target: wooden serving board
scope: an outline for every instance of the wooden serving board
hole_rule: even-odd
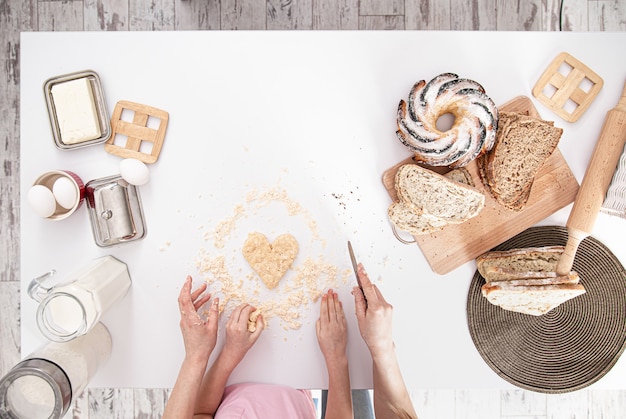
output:
[[[461,224],[445,226],[442,230],[426,235],[413,236],[434,272],[444,275],[523,231],[574,201],[579,187],[578,183],[558,147],[540,169],[534,181],[526,207],[520,212],[511,211],[497,203],[483,185],[475,160],[465,167],[470,173],[476,186],[485,196],[485,206],[479,215]],[[519,96],[499,107],[500,111],[519,112],[528,112],[530,116],[540,117],[529,97]],[[411,156],[384,172],[382,180],[393,202],[397,200],[395,188],[395,175],[399,167],[406,163],[416,163]],[[442,174],[449,169],[431,168]]]

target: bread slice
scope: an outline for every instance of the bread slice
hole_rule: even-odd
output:
[[[553,122],[541,120],[524,114],[511,112],[500,112],[495,144],[491,150],[477,159],[477,163],[482,180],[485,185],[497,202],[509,209],[515,211],[521,211],[526,205],[536,174],[544,163],[556,148],[563,132],[561,128],[554,127]]]
[[[474,182],[468,170],[463,167],[454,169],[444,174],[445,177],[460,183],[471,186],[471,187],[475,187]]]
[[[504,280],[486,283],[483,287],[486,288],[490,286],[498,286],[502,289],[508,289],[519,286],[555,285],[566,284],[576,284],[580,282],[580,278],[577,272],[573,271],[566,275],[557,275],[556,272],[545,272],[543,273],[537,272],[538,275],[543,274],[545,275],[529,278],[524,278]]]
[[[518,279],[543,278],[556,276],[556,269],[559,260],[564,250],[564,246],[546,246],[542,247],[518,248],[505,251],[490,251],[478,256],[476,259],[477,268],[479,272],[485,279],[487,283],[495,281]]]
[[[398,228],[414,235],[429,234],[442,229],[447,225],[462,223],[475,216],[484,208],[484,195],[475,188],[414,164],[408,164],[400,167],[396,174],[395,181],[395,187],[399,201],[391,204],[388,210],[388,215],[391,222]],[[471,178],[468,172],[459,171],[459,179]]]
[[[578,284],[544,285],[532,286],[519,286],[508,288],[504,288],[496,284],[483,287],[482,293],[487,298],[489,302],[502,308],[508,310],[537,316],[542,315],[569,300],[585,293],[585,289],[582,285]]]
[[[484,195],[475,188],[453,181],[439,174],[415,164],[407,164],[400,167],[396,174],[395,181],[395,186],[399,199],[413,208],[416,214],[422,214],[431,215],[448,223],[462,223],[475,216],[484,208]]]
[[[391,222],[398,228],[415,235],[429,234],[441,230],[448,223],[440,219],[429,214],[425,214],[416,212],[414,207],[404,202],[397,202],[390,205],[388,209],[388,215]]]

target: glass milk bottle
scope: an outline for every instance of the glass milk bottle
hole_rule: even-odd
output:
[[[29,286],[28,294],[40,303],[36,315],[37,325],[44,336],[54,342],[65,342],[89,332],[111,306],[124,297],[131,285],[131,281],[126,264],[111,256],[106,256],[95,260],[85,269],[70,277],[68,281],[49,287],[45,286],[46,279],[50,274],[34,279]]]
[[[73,402],[85,389],[98,370],[110,357],[112,345],[111,336],[103,323],[96,323],[88,333],[68,342],[48,342],[26,357],[5,375],[0,381],[0,417],[14,419],[55,419],[63,417]]]

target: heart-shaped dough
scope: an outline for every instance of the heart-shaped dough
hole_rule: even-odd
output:
[[[299,247],[298,243],[292,235],[288,234],[284,234],[277,237],[274,242],[270,244],[266,236],[261,233],[255,232],[251,232],[248,236],[242,250],[243,255],[252,268],[260,277],[269,290],[276,287],[280,280],[291,266],[298,253]]]

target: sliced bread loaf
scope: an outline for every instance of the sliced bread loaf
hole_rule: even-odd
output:
[[[478,271],[485,278],[486,282],[481,288],[483,296],[490,302],[504,309],[532,315],[542,315],[568,300],[584,293],[585,289],[580,283],[579,275],[573,271],[566,275],[561,276],[556,273],[558,262],[564,250],[564,246],[546,246],[544,247],[520,248],[503,251],[493,251],[482,254],[476,260]]]
[[[477,162],[482,181],[495,199],[503,206],[514,211],[521,211],[526,205],[536,174],[557,146],[562,134],[562,129],[554,127],[553,122],[546,121],[523,114],[510,112],[500,112],[495,144],[489,152],[478,158]]]
[[[564,250],[564,246],[547,246],[543,247],[533,247],[529,248],[513,249],[505,251],[492,251],[484,253],[476,258],[476,263],[478,271],[485,279],[487,283],[497,281],[516,279],[543,278],[556,276],[556,267],[561,256]]]

